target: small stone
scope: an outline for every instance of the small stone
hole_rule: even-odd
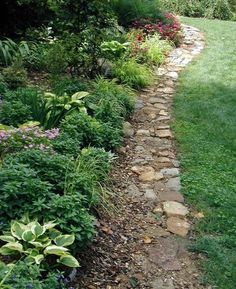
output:
[[[175,289],[173,282],[171,279],[165,279],[164,281],[160,278],[158,278],[154,280],[151,285],[152,287],[152,289]]]
[[[164,116],[168,116],[168,112],[164,110],[161,110],[159,113],[159,115]]]
[[[168,217],[182,217],[182,218],[186,216],[189,212],[187,208],[183,205],[182,204],[175,201],[167,201],[163,203],[163,209],[165,213]]]
[[[175,91],[176,90],[172,87],[166,87],[162,88],[158,88],[157,91],[158,92],[160,92],[166,94],[173,94]]]
[[[131,169],[132,172],[139,175],[141,173],[142,169],[141,167],[137,166],[133,166]]]
[[[144,107],[144,104],[142,100],[137,100],[135,106],[135,108],[136,110],[141,109]]]
[[[178,78],[178,73],[173,71],[169,72],[165,75],[167,76],[174,79],[175,80],[179,79]]]
[[[166,157],[159,157],[158,159],[157,157],[157,162],[160,163],[166,163],[170,162],[170,159]]]
[[[179,175],[179,169],[177,168],[165,168],[161,170],[161,173],[165,176],[169,176],[174,177]]]
[[[134,129],[133,129],[131,124],[128,122],[124,122],[123,127],[123,132],[125,137],[132,137],[134,134]]]
[[[166,110],[168,108],[166,106],[160,103],[155,103],[154,106],[155,107],[162,110]]]
[[[157,199],[157,195],[155,193],[153,189],[146,189],[146,191],[144,195],[144,197],[150,200],[153,200]]]
[[[157,136],[161,138],[171,138],[172,136],[172,134],[170,130],[168,129],[164,129],[162,130],[158,130],[156,133]]]
[[[178,192],[174,191],[160,191],[159,194],[160,201],[174,201],[182,203],[184,202],[184,198],[182,194]]]
[[[163,174],[159,173],[156,173],[154,169],[151,167],[145,167],[139,177],[139,180],[143,182],[151,182],[156,180],[157,181],[161,179],[163,179]]]
[[[157,130],[163,130],[170,129],[170,126],[168,125],[161,125],[157,127]]]
[[[157,118],[157,121],[161,121],[170,120],[170,116],[161,116]]]
[[[176,191],[180,191],[181,188],[180,179],[179,177],[174,177],[176,178],[172,178],[166,183],[166,187],[171,190]]]
[[[181,167],[180,166],[180,162],[176,160],[172,160],[173,165],[177,168]]]
[[[153,104],[157,103],[164,104],[166,103],[166,100],[162,99],[163,98],[152,97],[149,99],[149,103]]]
[[[150,136],[150,131],[149,130],[141,129],[137,131],[136,134],[138,136]]]
[[[129,185],[126,191],[127,191],[128,195],[134,197],[141,196],[142,194],[139,189],[135,184],[130,184],[132,185]]]
[[[153,209],[153,213],[162,214],[163,212],[163,207],[162,209],[161,205],[159,205]]]
[[[190,228],[190,224],[184,220],[181,219],[176,217],[169,217],[167,221],[167,230],[177,235],[184,237],[187,235]]]

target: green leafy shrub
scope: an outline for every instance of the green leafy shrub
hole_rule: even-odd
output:
[[[73,244],[75,239],[75,235],[64,235],[59,231],[54,228],[57,224],[53,222],[49,222],[42,225],[37,221],[29,222],[28,217],[25,223],[14,221],[11,224],[10,231],[5,233],[0,236],[0,240],[7,243],[0,248],[0,254],[4,256],[11,256],[16,258],[16,260],[20,259],[25,256],[24,261],[29,264],[38,264],[45,263],[47,258],[52,256],[57,256],[57,262],[66,266],[71,267],[79,267],[79,263],[70,253],[67,247]]]
[[[6,228],[11,220],[19,219],[27,212],[31,213],[29,215],[34,217],[43,216],[46,209],[47,211],[48,205],[52,197],[51,191],[52,189],[52,185],[45,181],[42,181],[37,175],[36,171],[23,164],[18,164],[4,163],[0,171],[0,180],[1,184],[0,191],[0,206],[1,226]]]
[[[2,95],[6,93],[8,87],[1,74],[0,75],[0,95],[2,98]]]
[[[66,289],[66,285],[63,281],[65,278],[59,271],[53,270],[50,273],[46,274],[42,270],[38,264],[30,265],[22,261],[21,261],[16,264],[12,264],[6,265],[0,261],[0,284],[2,289],[13,289],[11,288],[18,289],[26,288],[49,289]]]
[[[135,20],[142,18],[156,18],[161,19],[163,16],[160,8],[159,1],[155,0],[112,0],[111,3],[113,9],[118,17],[119,21],[122,25],[127,26],[133,22]]]
[[[70,78],[62,77],[64,78],[59,78],[53,79],[51,86],[52,86],[52,91],[57,95],[62,95],[66,94],[68,95],[72,95],[79,91],[88,91],[88,85],[83,81],[77,78]]]
[[[51,44],[52,46],[47,53],[45,58],[46,70],[51,73],[55,75],[58,75],[64,73],[68,65],[67,54],[63,45],[58,42],[59,43],[55,42],[57,43]]]
[[[101,49],[105,58],[109,59],[120,58],[124,54],[127,49],[129,45],[129,43],[121,43],[115,40],[111,40],[113,41],[104,41],[101,45]]]
[[[64,188],[65,184],[66,174],[70,172],[70,167],[73,167],[73,162],[69,157],[62,155],[57,154],[47,150],[41,150],[33,148],[35,149],[25,150],[21,151],[21,152],[6,156],[4,160],[4,164],[21,164],[26,165],[35,171],[37,175],[41,180],[50,183],[52,186],[50,190],[56,194],[63,195],[64,193]]]
[[[124,60],[117,61],[114,65],[114,66],[112,70],[113,77],[114,77],[118,78],[121,82],[126,84],[133,88],[138,89],[143,88],[151,84],[154,80],[152,72],[147,66],[139,64],[133,59],[131,59],[126,61]]]
[[[32,115],[30,107],[19,100],[15,100],[11,101],[3,101],[3,102],[0,108],[0,123],[7,125],[10,125],[17,126],[26,122],[30,120],[32,120]]]
[[[228,20],[232,19],[233,15],[231,8],[233,9],[233,7],[229,1],[227,0],[190,0],[192,1],[186,0],[176,0],[172,1],[168,0],[161,0],[162,6],[169,11],[178,13],[179,14],[191,17],[204,17],[212,19],[212,18],[216,18],[224,20]]]
[[[4,69],[3,68],[2,73],[4,80],[10,88],[15,89],[19,87],[26,86],[27,77],[27,73],[26,71],[20,64],[16,63]]]
[[[47,57],[50,45],[47,43],[32,43],[30,47],[30,54],[22,58],[24,65],[28,70],[33,71],[46,71],[48,66],[47,63]]]
[[[97,120],[84,112],[78,113],[73,113],[65,117],[60,126],[61,132],[58,138],[53,142],[56,150],[62,153],[67,153],[71,154],[75,156],[79,153],[80,149],[89,146],[93,146],[101,148],[103,147],[107,150],[109,150],[120,145],[122,137],[121,129],[117,128],[114,128],[111,123],[102,123]]]

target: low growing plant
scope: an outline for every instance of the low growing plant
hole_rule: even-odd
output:
[[[57,256],[56,262],[64,265],[70,267],[79,267],[79,263],[70,253],[67,247],[73,244],[75,239],[74,235],[64,235],[59,231],[54,228],[57,224],[53,222],[48,222],[42,225],[36,221],[31,222],[30,223],[28,219],[25,223],[14,221],[11,224],[10,232],[6,232],[5,234],[0,236],[0,240],[7,243],[0,248],[0,254],[4,256],[10,256],[15,257],[18,259],[24,256],[24,261],[29,264],[38,264],[45,263],[47,258],[52,256]]]
[[[2,70],[2,73],[4,80],[11,89],[15,89],[19,87],[23,87],[26,86],[27,78],[27,71],[22,67],[21,63],[15,63],[8,67],[7,67]]]
[[[131,59],[126,61],[124,60],[120,60],[116,62],[113,68],[112,73],[113,77],[114,77],[120,80],[121,82],[126,84],[136,89],[140,89],[145,87],[151,84],[154,80],[154,78],[151,69],[144,65],[139,64],[133,59]]]

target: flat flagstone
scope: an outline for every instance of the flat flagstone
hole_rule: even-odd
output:
[[[186,221],[177,217],[169,217],[167,221],[167,230],[170,232],[180,236],[185,237],[187,235],[190,228],[190,224]]]
[[[145,129],[139,129],[136,133],[137,136],[150,136],[150,131]]]
[[[169,179],[167,183],[166,182],[166,187],[170,190],[176,191],[180,191],[181,187],[180,178],[178,177],[173,178]]]
[[[167,217],[182,217],[182,218],[186,216],[189,212],[189,210],[182,204],[178,202],[174,201],[167,201],[163,203],[163,210]]]
[[[157,136],[161,138],[170,138],[172,137],[172,133],[171,133],[170,129],[160,129],[162,130],[157,130],[156,133]]]
[[[161,170],[161,172],[164,176],[168,176],[175,177],[179,175],[179,169],[177,168],[165,168]]]
[[[178,192],[174,191],[164,190],[166,191],[160,191],[159,193],[159,197],[160,201],[174,201],[182,203],[184,202],[184,198],[182,194]]]

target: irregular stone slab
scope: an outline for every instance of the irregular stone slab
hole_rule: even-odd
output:
[[[155,264],[168,271],[176,271],[181,270],[181,264],[177,256],[178,250],[178,246],[177,242],[169,238],[161,238],[156,241],[155,247],[151,247],[148,251],[150,260]]]
[[[150,200],[156,200],[157,199],[157,195],[155,193],[153,189],[146,189],[144,196],[146,198]]]
[[[158,92],[164,93],[167,94],[173,94],[175,91],[175,89],[171,87],[166,87],[162,88],[158,88],[157,91]]]
[[[161,170],[161,173],[165,176],[170,176],[174,177],[179,175],[179,169],[177,168],[165,168]]]
[[[132,137],[134,134],[134,130],[132,126],[129,122],[124,122],[123,127],[123,132],[125,137]]]
[[[157,121],[161,121],[170,120],[170,116],[162,116],[158,117]]]
[[[157,227],[147,227],[149,228],[145,231],[145,235],[152,237],[158,238],[161,237],[166,237],[170,235],[170,233],[161,227],[159,226]]]
[[[174,201],[167,201],[163,203],[163,210],[168,217],[180,217],[184,218],[189,212],[189,210],[182,204],[178,202]]]
[[[142,100],[137,100],[135,104],[135,108],[136,110],[141,109],[144,107],[144,104]]]
[[[177,235],[184,237],[187,235],[190,228],[190,224],[184,220],[181,219],[176,217],[169,217],[167,221],[167,230]]]
[[[175,80],[179,79],[178,78],[178,73],[173,71],[169,72],[165,75],[167,76],[174,79]]]
[[[141,129],[137,131],[136,134],[138,136],[150,136],[150,131],[149,130]]]
[[[157,162],[160,163],[166,163],[170,162],[170,159],[166,157],[159,157],[158,159],[157,157]]]
[[[163,130],[158,130],[156,131],[156,135],[161,138],[172,138],[172,134],[170,130],[168,129],[161,129]]]
[[[178,192],[174,191],[160,191],[159,193],[159,197],[160,201],[174,201],[182,203],[184,202],[184,198],[182,194]]]
[[[156,103],[155,102],[154,107],[162,110],[166,110],[168,108],[166,106],[160,103]]]
[[[142,195],[142,191],[141,193],[139,189],[135,184],[132,184],[128,186],[127,190],[126,190],[129,196],[136,197],[140,197]]]
[[[153,104],[157,103],[164,104],[166,103],[166,100],[159,98],[155,97],[151,97],[149,100],[150,103]]]
[[[164,116],[168,116],[168,112],[164,110],[161,110],[159,113],[159,115]]]
[[[139,177],[139,180],[143,182],[149,182],[156,181],[160,180],[164,178],[163,174],[155,172],[156,171],[152,168],[153,169],[147,169],[144,173],[143,171]],[[149,168],[151,168],[150,166]]]
[[[180,191],[181,188],[180,179],[179,177],[174,177],[176,178],[172,178],[166,183],[166,187],[171,190],[176,191]]]
[[[157,128],[157,130],[165,130],[170,129],[170,126],[168,125],[159,125]]]

